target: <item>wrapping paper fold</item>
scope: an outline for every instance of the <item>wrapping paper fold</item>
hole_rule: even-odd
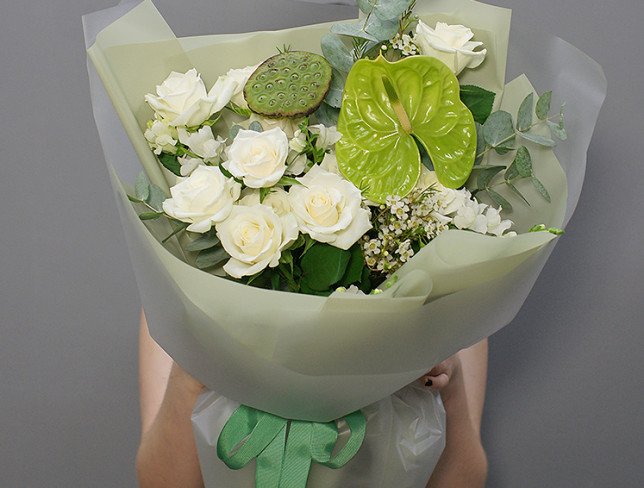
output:
[[[529,292],[554,245],[554,236],[546,233],[521,234],[515,237],[497,238],[450,230],[429,244],[400,270],[397,283],[381,295],[364,297],[337,294],[324,298],[251,288],[195,269],[184,261],[177,241],[163,247],[158,240],[169,233],[159,224],[145,227],[125,195],[142,164],[155,184],[167,188],[173,177],[160,169],[141,131],[151,113],[142,98],[172,71],[197,67],[209,87],[219,75],[231,68],[255,64],[274,52],[274,47],[285,43],[319,53],[319,37],[329,31],[328,23],[280,31],[176,39],[150,1],[123,4],[85,18],[94,113],[151,334],[174,359],[209,388],[235,401],[287,418],[328,421],[385,398],[422,375],[430,367],[460,349],[494,333],[513,319]],[[550,205],[528,188],[524,188],[532,207],[517,204],[511,216],[520,232],[537,223],[564,227],[578,201],[590,137],[605,94],[605,80],[598,64],[564,41],[540,35],[530,36],[523,30],[518,54],[509,53],[515,73],[539,73],[540,89],[550,89],[568,104],[568,142],[558,151],[559,161],[552,151],[532,147],[535,171],[553,196]],[[510,11],[468,0],[439,1],[418,3],[423,19],[457,20],[469,24],[494,53],[481,70],[471,71],[464,82],[490,87],[502,93]],[[498,106],[514,114],[532,87],[524,76],[507,85]]]

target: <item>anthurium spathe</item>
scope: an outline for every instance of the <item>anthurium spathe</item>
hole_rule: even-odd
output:
[[[336,145],[338,165],[343,175],[362,190],[365,197],[381,204],[388,195],[404,196],[413,189],[421,173],[421,155],[416,141],[422,145],[431,159],[439,182],[449,188],[457,188],[463,185],[471,172],[476,154],[476,131],[472,114],[460,100],[458,80],[449,68],[439,60],[424,56],[415,56],[391,63],[380,57],[375,60],[362,59],[355,63],[347,78],[338,125],[342,138]]]

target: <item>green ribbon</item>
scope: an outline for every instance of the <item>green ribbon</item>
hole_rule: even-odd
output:
[[[217,456],[231,469],[241,469],[256,457],[256,488],[305,488],[312,462],[318,463],[333,469],[337,469],[345,465],[359,450],[364,439],[366,428],[366,418],[360,410],[343,417],[350,430],[350,435],[346,443],[335,456],[332,455],[338,436],[336,421],[321,423],[286,419],[242,405],[231,416],[220,433],[217,445]]]

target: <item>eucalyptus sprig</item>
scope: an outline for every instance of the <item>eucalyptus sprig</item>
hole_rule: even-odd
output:
[[[535,104],[533,92],[526,96],[518,110],[515,124],[511,114],[501,110],[492,113],[487,117],[482,125],[477,123],[477,134],[478,142],[476,164],[473,169],[477,172],[475,192],[486,192],[491,200],[508,211],[512,211],[512,205],[493,188],[502,185],[506,186],[529,206],[529,202],[516,186],[516,182],[521,179],[529,179],[536,191],[547,201],[551,201],[550,195],[544,185],[535,175],[530,152],[526,145],[516,145],[517,140],[524,140],[542,147],[552,148],[556,145],[555,138],[564,141],[567,137],[564,118],[564,104],[557,114],[550,116],[552,93],[549,91],[540,96]],[[515,157],[509,166],[481,164],[485,156],[492,150],[501,155],[515,151]],[[494,184],[492,182],[498,174],[503,174],[503,180]],[[543,135],[534,131],[536,127],[548,133]]]

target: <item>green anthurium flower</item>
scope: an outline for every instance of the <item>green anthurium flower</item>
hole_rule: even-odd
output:
[[[347,78],[338,125],[342,138],[336,145],[338,165],[343,175],[361,189],[366,198],[381,203],[390,195],[404,196],[413,189],[421,173],[421,157],[417,142],[423,145],[431,159],[439,181],[446,187],[455,188],[462,186],[470,175],[476,154],[476,130],[472,114],[460,100],[458,80],[449,68],[437,59],[426,56],[415,56],[391,63],[380,57],[375,60],[362,59],[355,63]]]

